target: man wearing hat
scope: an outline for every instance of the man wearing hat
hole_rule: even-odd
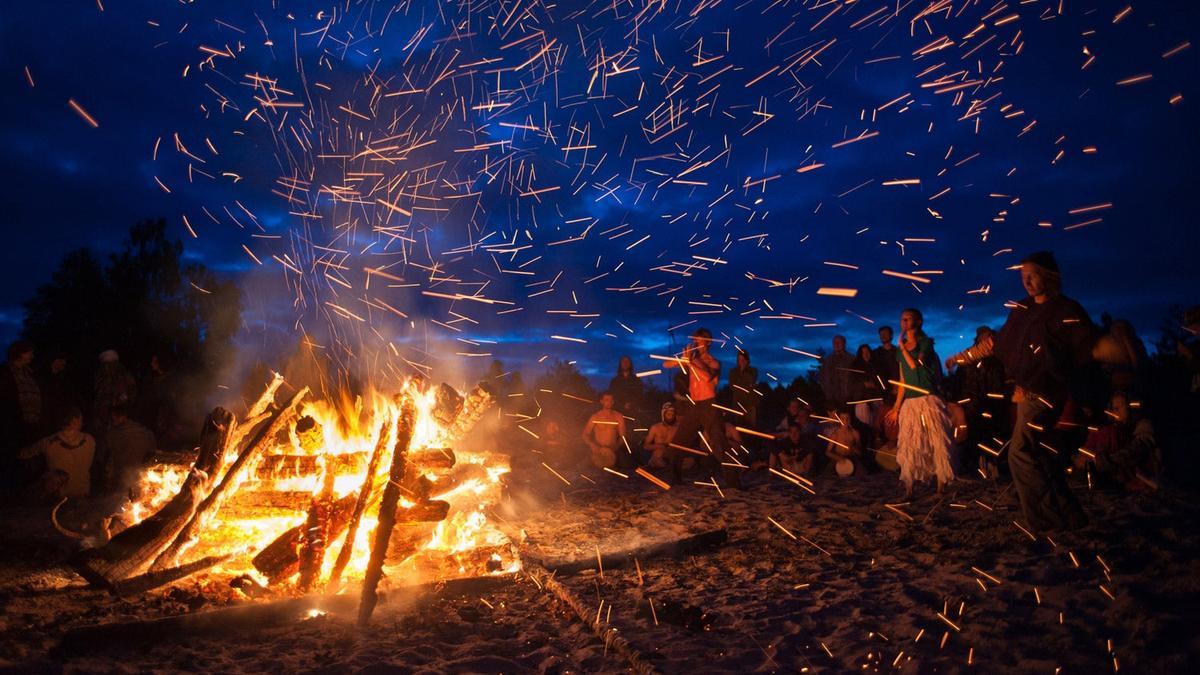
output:
[[[1042,251],[1030,255],[1021,262],[1021,281],[1028,296],[1013,304],[1005,324],[994,337],[982,337],[975,346],[947,360],[947,366],[967,366],[993,355],[1002,363],[1007,376],[1015,382],[1016,415],[1009,447],[1009,464],[1025,522],[1034,530],[1074,529],[1086,524],[1086,516],[1066,482],[1059,459],[1041,441],[1058,422],[1073,391],[1077,394],[1087,368],[1104,350],[1095,325],[1080,304],[1062,294],[1059,267],[1052,252]]]
[[[660,422],[651,426],[643,443],[643,449],[649,453],[648,465],[655,468],[664,468],[668,465],[666,459],[669,446],[673,441],[678,428],[676,410],[673,402],[668,401],[662,405],[661,410]]]

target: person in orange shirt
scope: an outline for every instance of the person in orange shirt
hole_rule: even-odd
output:
[[[682,479],[682,467],[684,456],[699,453],[707,455],[703,461],[714,480],[725,456],[725,441],[723,424],[720,411],[714,406],[718,387],[721,365],[709,351],[712,340],[712,333],[703,327],[693,333],[689,344],[680,360],[664,362],[665,368],[684,367],[688,375],[688,395],[693,405],[684,413],[670,448],[670,460],[673,482],[680,483]],[[726,483],[734,487],[740,487],[740,477],[737,473],[725,471]]]

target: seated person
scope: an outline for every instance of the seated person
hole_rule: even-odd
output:
[[[797,399],[788,400],[787,409],[785,415],[778,424],[775,429],[777,439],[782,439],[787,436],[789,426],[794,423],[799,424],[803,430],[808,431],[808,427],[811,423],[809,418],[810,412],[807,406]]]
[[[105,487],[119,494],[124,494],[137,482],[145,462],[156,450],[156,440],[153,432],[141,424],[129,418],[128,404],[120,403],[113,406],[111,413],[111,425],[103,439],[107,457],[104,475]]]
[[[1142,419],[1131,406],[1126,394],[1119,392],[1112,395],[1106,414],[1111,422],[1089,433],[1084,448],[1085,452],[1080,452],[1075,459],[1076,467],[1083,468],[1090,460],[1094,464],[1099,477],[1134,490],[1155,487],[1154,481],[1161,469],[1161,453],[1157,444],[1153,427],[1149,420]]]
[[[44,499],[53,500],[63,497],[85,497],[91,492],[91,467],[95,453],[95,439],[89,434],[82,432],[82,414],[79,409],[74,407],[67,410],[58,432],[21,451],[20,456],[24,460],[43,455],[47,469],[42,480],[41,495]]]
[[[862,452],[862,446],[860,432],[851,426],[851,417],[848,409],[839,409],[834,414],[839,423],[830,425],[827,435],[829,439],[825,452],[832,472],[839,476],[846,477],[852,475],[858,471],[859,462]]]
[[[678,426],[678,422],[674,404],[666,401],[662,406],[660,414],[660,422],[651,426],[643,443],[643,448],[649,455],[648,466],[655,468],[665,468],[667,464],[665,454],[669,445],[674,439]]]
[[[799,424],[793,423],[788,428],[787,436],[777,441],[769,459],[769,467],[773,469],[783,469],[799,475],[807,475],[812,471],[815,454],[815,444],[812,437],[805,434]]]
[[[601,397],[601,409],[591,416],[583,429],[582,438],[591,451],[591,462],[598,468],[615,468],[618,458],[618,452],[626,452],[623,440],[626,434],[625,418],[614,409],[614,396],[606,391]]]

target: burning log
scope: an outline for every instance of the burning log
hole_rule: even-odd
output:
[[[436,524],[432,522],[406,522],[397,524],[394,528],[388,544],[385,558],[393,564],[403,562],[415,554],[431,540]]]
[[[264,456],[255,468],[255,478],[259,481],[266,481],[281,478],[312,475],[320,472],[322,457],[324,462],[324,470],[337,474],[360,473],[368,462],[367,453],[359,453],[330,454],[322,455],[295,455],[281,454]]]
[[[396,442],[394,446],[388,481],[385,485],[380,511],[380,515],[363,584],[359,607],[358,622],[360,626],[366,626],[378,601],[377,586],[382,574],[382,567],[392,529],[395,524],[396,507],[400,496],[400,485],[404,481],[406,470],[406,456],[415,430],[416,408],[412,399],[406,397],[402,402],[399,417],[396,424]]]
[[[220,508],[225,496],[232,485],[238,482],[240,474],[247,464],[259,457],[276,434],[287,424],[302,400],[308,393],[308,388],[304,387],[298,391],[274,416],[266,425],[259,430],[225,473],[220,482],[207,496],[194,511],[184,527],[180,530],[173,541],[156,558],[153,565],[154,569],[162,569],[172,565],[184,546],[191,542]]]
[[[449,448],[439,448],[435,449],[426,449],[416,452],[410,453],[408,463],[422,470],[447,469],[455,466],[456,462],[456,456],[453,450]]]
[[[305,415],[298,420],[295,426],[295,431],[301,448],[309,453],[316,453],[322,449],[324,442],[324,438],[322,428],[312,416]]]
[[[116,582],[111,590],[114,595],[121,596],[136,595],[173,582],[228,560],[232,556],[227,555],[210,556],[176,567],[164,570],[148,572],[138,576]]]
[[[376,481],[375,476],[379,463],[389,440],[390,420],[381,425],[378,439],[368,464],[363,484],[359,491],[349,524],[346,538],[336,560],[329,579],[328,586],[335,589],[340,585],[341,576],[351,557],[361,518],[371,500]]]
[[[144,572],[160,552],[170,545],[192,519],[200,502],[208,494],[224,466],[227,449],[236,427],[236,422],[232,413],[218,407],[209,414],[203,427],[199,453],[190,473],[178,493],[151,517],[119,533],[103,547],[81,551],[68,562],[69,566],[92,585],[113,590],[116,582]]]
[[[300,571],[301,561],[301,547],[306,535],[305,531],[312,519],[311,515],[306,522],[290,529],[278,537],[253,558],[252,563],[259,572],[266,576],[272,585],[287,580]],[[327,541],[335,540],[348,525],[357,499],[356,495],[350,494],[329,504],[325,519],[327,523]]]
[[[446,519],[449,513],[450,503],[436,500],[415,503],[412,507],[397,507],[395,514],[395,523],[415,523],[438,522]]]
[[[301,532],[299,556],[299,589],[303,592],[308,592],[319,579],[327,547],[335,535],[331,521],[335,501],[333,497],[333,474],[327,472],[323,489],[319,495],[314,496]]]
[[[461,412],[449,427],[448,439],[456,441],[465,436],[491,407],[493,400],[491,394],[481,387],[478,386],[468,394]]]
[[[229,498],[223,508],[223,512],[236,519],[241,514],[248,517],[261,516],[263,510],[272,510],[305,511],[312,492],[302,491],[245,490],[239,490],[236,494]]]
[[[464,404],[464,398],[452,387],[442,382],[435,393],[435,405],[432,412],[435,420],[444,427],[450,426],[462,412]]]

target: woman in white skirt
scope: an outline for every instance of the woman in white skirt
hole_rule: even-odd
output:
[[[903,310],[900,321],[901,331],[898,352],[900,376],[895,405],[887,414],[892,419],[898,417],[899,429],[896,460],[900,468],[900,477],[905,489],[905,499],[912,498],[913,482],[936,478],[938,495],[942,493],[944,487],[954,476],[951,461],[950,422],[944,402],[934,392],[934,369],[939,367],[931,339],[922,332],[923,317],[920,311],[911,308]]]

